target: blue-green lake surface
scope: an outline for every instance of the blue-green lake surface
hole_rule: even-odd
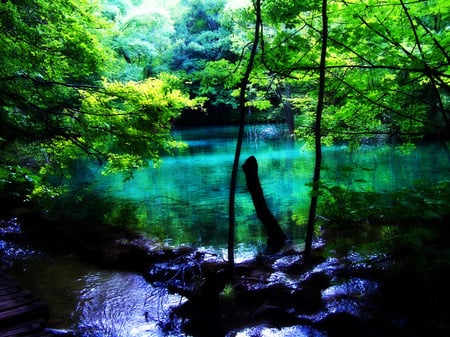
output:
[[[171,155],[163,156],[161,165],[156,168],[152,167],[136,172],[133,179],[126,181],[121,173],[102,177],[95,184],[96,190],[104,196],[112,198],[119,197],[126,201],[123,210],[111,215],[109,220],[113,222],[126,215],[132,217],[132,222],[141,230],[151,236],[175,245],[188,244],[222,249],[226,247],[228,228],[228,205],[230,178],[238,131],[236,127],[206,127],[174,130],[174,137],[186,143],[188,147]],[[419,145],[407,152],[388,145],[366,145],[352,151],[345,145],[323,147],[322,181],[330,186],[337,185],[357,191],[391,191],[413,187],[418,182],[434,183],[449,178],[449,156],[441,145],[435,143]],[[283,132],[282,126],[260,125],[247,127],[241,155],[240,167],[250,155],[254,155],[258,159],[260,179],[269,207],[290,239],[297,244],[302,244],[309,206],[309,200],[315,157],[314,150],[301,141],[294,141],[286,137],[273,137]],[[261,224],[257,218],[246,186],[244,173],[240,168],[238,176],[236,200],[236,239],[238,248],[264,246],[265,239]]]
[[[164,156],[160,167],[137,171],[133,180],[124,181],[125,175],[119,174],[103,176],[100,167],[91,168],[91,175],[87,180],[95,182],[92,192],[101,194],[103,200],[121,200],[107,219],[113,222],[131,222],[150,237],[166,241],[172,245],[189,244],[215,250],[222,250],[225,257],[228,228],[228,201],[231,170],[235,148],[237,129],[233,127],[207,128],[174,130],[174,137],[187,143],[188,148],[171,156]],[[0,241],[0,249],[10,253],[11,260],[24,260],[17,264],[15,275],[23,287],[33,291],[48,303],[52,318],[51,327],[72,330],[82,337],[123,337],[166,336],[159,323],[166,320],[172,306],[182,303],[182,297],[168,294],[165,289],[154,288],[139,275],[103,270],[87,264],[72,256],[49,256],[24,249],[12,243]],[[330,186],[336,185],[356,191],[395,191],[416,186],[417,182],[432,184],[446,179],[450,176],[448,152],[441,145],[434,143],[420,145],[408,152],[385,145],[363,146],[352,152],[345,146],[323,147],[323,182]],[[282,138],[274,140],[263,136],[277,132],[278,126],[263,125],[247,128],[241,159],[241,166],[249,155],[257,157],[261,182],[269,206],[285,231],[296,245],[302,246],[304,238],[304,229],[309,208],[309,196],[314,164],[314,152],[302,142]],[[244,173],[239,171],[236,200],[236,261],[253,257],[259,248],[265,245],[265,238],[246,187]],[[278,329],[254,327],[230,334],[244,337],[258,335],[282,337],[291,336],[323,336],[319,333],[297,326]],[[170,336],[187,337],[180,331],[174,331]],[[332,287],[324,296],[337,291]],[[85,167],[79,171],[84,175],[86,171]]]

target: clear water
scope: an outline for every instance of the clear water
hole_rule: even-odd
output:
[[[167,321],[169,311],[172,306],[179,305],[184,300],[181,296],[168,294],[166,289],[156,288],[147,282],[142,276],[131,273],[109,271],[99,269],[72,256],[49,256],[35,252],[22,262],[20,268],[17,264],[15,268],[11,270],[22,288],[32,290],[34,294],[43,299],[49,308],[51,318],[48,325],[55,331],[69,331],[80,337],[124,337],[165,336],[161,323]],[[173,337],[185,335],[174,332]]]
[[[188,150],[163,158],[162,166],[137,172],[134,180],[124,181],[124,175],[102,176],[99,168],[92,169],[96,177],[95,190],[108,198],[121,198],[132,201],[132,207],[127,203],[123,208],[137,210],[136,214],[124,212],[126,217],[135,217],[140,229],[152,236],[169,241],[173,244],[186,243],[213,248],[225,252],[227,239],[229,178],[235,147],[236,128],[198,128],[175,131],[175,137],[189,144]],[[80,336],[92,337],[165,336],[159,323],[164,321],[170,306],[180,303],[182,299],[148,285],[142,277],[134,274],[105,271],[83,263],[71,256],[49,257],[33,252],[25,253],[21,248],[4,244],[0,249],[10,252],[10,262],[28,256],[23,264],[17,267],[15,274],[23,287],[32,290],[49,304],[52,318],[51,327],[75,330]],[[345,146],[324,147],[324,160],[323,180],[329,184],[339,184],[350,189],[372,191],[390,191],[413,186],[416,181],[435,182],[448,179],[450,171],[447,152],[436,144],[426,144],[406,154],[389,146],[367,146],[350,153]],[[309,204],[309,194],[315,154],[301,143],[284,140],[270,141],[261,137],[261,130],[269,126],[260,126],[247,131],[241,158],[243,163],[248,156],[255,155],[259,163],[260,178],[269,206],[288,235],[297,242],[302,243]],[[245,187],[245,177],[240,170],[236,200],[238,260],[254,256],[256,246],[264,243],[261,226],[254,213],[252,201]],[[264,327],[254,327],[237,332],[236,336],[324,336],[318,332],[302,327],[291,327],[278,330]],[[323,295],[333,297],[341,288],[331,288]],[[360,283],[354,285],[355,291],[371,285]],[[175,331],[171,336],[185,336]]]
[[[116,213],[129,216],[135,212],[133,222],[143,231],[154,237],[176,244],[192,244],[198,246],[221,248],[226,247],[228,228],[228,205],[230,178],[236,143],[237,127],[208,127],[174,131],[174,137],[187,143],[188,148],[171,156],[165,156],[160,167],[147,169],[137,172],[132,180],[124,181],[124,174],[100,177],[95,186],[98,192],[106,197],[120,197],[132,204],[123,205],[125,211]],[[405,187],[412,187],[418,180],[432,183],[449,178],[450,168],[447,152],[436,143],[419,146],[407,154],[390,146],[365,146],[352,152],[345,146],[323,147],[323,182],[332,185],[339,184],[349,189],[372,191],[391,191]],[[260,180],[269,206],[286,233],[295,243],[302,244],[309,206],[310,183],[312,179],[314,164],[314,151],[301,142],[294,142],[285,138],[270,140],[263,137],[264,133],[278,131],[277,127],[269,125],[247,127],[241,157],[240,167],[251,154],[258,159]],[[255,214],[251,198],[246,188],[245,177],[240,168],[238,176],[236,202],[236,245],[243,247],[264,245],[265,239],[261,224]],[[112,215],[110,221],[120,221]]]

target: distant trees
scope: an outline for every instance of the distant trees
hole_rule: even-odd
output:
[[[208,114],[202,116],[194,115],[192,119],[199,121],[204,120],[211,123],[222,123],[231,120],[229,111],[238,107],[237,99],[232,94],[234,89],[238,87],[239,76],[233,76],[236,67],[233,63],[240,58],[233,50],[233,26],[226,8],[227,0],[186,0],[181,2],[185,9],[182,14],[177,16],[174,27],[175,31],[173,38],[173,56],[169,63],[172,70],[181,74],[189,84],[189,90],[193,96],[201,96],[207,99],[205,106]]]
[[[121,62],[121,66],[115,77],[123,81],[130,80],[138,81],[147,78],[156,76],[160,73],[170,70],[169,64],[173,56],[173,51],[174,19],[169,12],[170,2],[159,6],[145,6],[143,2],[136,7],[131,3],[127,1],[106,1],[102,7],[102,14],[111,24],[114,34],[112,34],[106,44],[117,53]]]
[[[204,63],[208,61],[216,61],[222,59],[235,58],[231,51],[231,41],[232,27],[226,26],[223,19],[226,0],[187,0],[182,3],[186,9],[177,18],[174,25],[175,31],[173,38],[175,42],[173,57],[171,61],[171,68],[175,70],[182,70],[189,74],[200,70],[204,67]]]

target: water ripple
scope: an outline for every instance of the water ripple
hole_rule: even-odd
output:
[[[168,294],[165,290],[153,287],[144,280],[142,276],[126,273],[115,273],[97,272],[83,276],[84,287],[79,294],[79,302],[74,315],[78,317],[74,320],[79,323],[75,329],[84,337],[118,337],[163,336],[160,323],[166,321],[169,307],[180,304],[182,299],[178,296]]]

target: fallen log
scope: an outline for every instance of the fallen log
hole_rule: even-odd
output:
[[[255,209],[258,219],[262,222],[266,232],[267,239],[266,254],[273,254],[279,252],[285,243],[287,239],[278,222],[268,207],[264,195],[260,182],[258,172],[258,164],[256,159],[254,156],[250,156],[246,161],[242,167],[246,177],[247,186],[252,198]]]

